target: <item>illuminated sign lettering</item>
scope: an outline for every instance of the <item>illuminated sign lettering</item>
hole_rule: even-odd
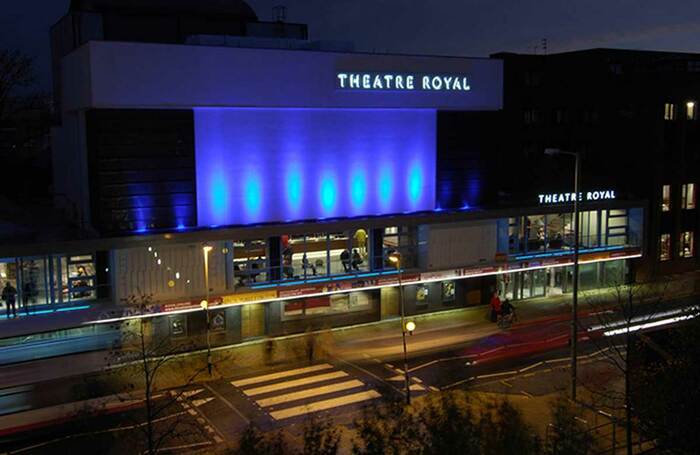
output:
[[[588,201],[611,200],[616,199],[616,195],[614,190],[605,190],[599,191],[578,192],[578,199],[575,193],[562,193],[540,194],[538,196],[539,204],[553,204],[579,201]]]
[[[443,75],[445,74],[401,73],[367,73],[341,72],[336,74],[336,89],[387,91],[443,91],[464,92],[471,90],[468,77],[464,75],[454,74]]]

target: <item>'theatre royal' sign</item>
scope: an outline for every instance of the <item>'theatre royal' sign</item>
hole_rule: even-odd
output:
[[[452,74],[400,73],[347,72],[338,72],[336,76],[336,88],[346,90],[385,91],[411,91],[466,92],[471,90],[467,75]]]
[[[573,202],[577,199],[579,202],[586,201],[612,200],[617,198],[614,190],[606,190],[600,191],[579,192],[576,199],[576,193],[563,193],[541,194],[538,195],[539,204],[555,204],[560,203]]]

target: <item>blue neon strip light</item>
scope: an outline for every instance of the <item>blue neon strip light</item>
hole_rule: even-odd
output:
[[[56,309],[56,312],[63,312],[81,310],[88,309],[91,307],[88,305],[84,305],[86,306],[67,307]]]
[[[533,254],[529,255],[525,255],[515,256],[515,260],[523,260],[537,258],[554,257],[570,255],[574,254],[574,250],[564,250],[562,251]],[[592,253],[606,251],[620,250],[626,247],[622,245],[617,246],[608,246],[589,248],[579,250],[579,254],[586,253]]]
[[[198,222],[200,226],[233,225],[426,211],[435,209],[436,111],[431,109],[272,109],[250,108],[196,108],[195,114],[196,173]]]
[[[71,306],[67,307],[55,308],[36,310],[30,309],[29,314],[18,311],[18,316],[23,317],[29,316],[49,314],[59,312],[65,312],[81,310],[89,309],[91,305],[83,305],[81,306]]]

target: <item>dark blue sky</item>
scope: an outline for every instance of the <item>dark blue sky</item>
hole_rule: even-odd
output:
[[[483,56],[500,51],[531,52],[543,37],[547,37],[549,53],[595,47],[607,47],[700,52],[700,3],[696,0],[655,1],[645,0],[432,0],[428,1],[408,0],[248,0],[262,20],[271,20],[273,4],[285,4],[288,8],[288,21],[309,23],[311,39],[332,39],[354,41],[358,50],[389,52]],[[0,47],[18,48],[36,58],[36,65],[40,74],[40,88],[48,89],[50,81],[48,28],[67,11],[69,0],[5,0],[0,15]]]

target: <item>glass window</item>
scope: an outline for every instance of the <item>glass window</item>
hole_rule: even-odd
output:
[[[663,185],[662,187],[661,210],[664,212],[670,211],[671,207],[671,189],[670,185]]]
[[[606,239],[606,243],[609,245],[623,245],[627,244],[628,230],[628,211],[625,209],[614,209],[607,211],[607,220],[604,224],[606,230],[600,231],[603,233],[607,232]]]
[[[544,250],[545,240],[545,215],[532,215],[525,218],[525,236],[527,244],[527,251],[535,251]]]
[[[353,272],[352,271],[352,248],[350,242],[350,238],[346,232],[335,232],[329,234],[330,274],[339,275]]]
[[[63,282],[62,300],[66,301],[95,298],[95,278],[96,278],[94,261],[92,255],[85,255],[81,256],[61,257],[62,284]]]
[[[604,278],[602,284],[608,286],[615,286],[620,285],[625,283],[626,267],[626,262],[623,260],[615,260],[601,263],[603,267]]]
[[[665,261],[670,260],[671,256],[671,246],[670,244],[671,238],[670,234],[661,234],[659,244],[659,261]]]
[[[696,106],[694,101],[688,101],[686,104],[686,116],[687,120],[695,120],[696,118]]]
[[[569,243],[572,239],[573,227],[571,224],[572,219],[572,215],[568,213],[561,213],[559,214],[552,214],[546,215],[546,219],[547,227],[546,231],[547,249],[552,250],[559,250],[569,246],[573,247],[573,242]]]
[[[327,233],[318,233],[301,236],[291,236],[288,247],[291,251],[287,250],[283,255],[286,258],[285,265],[289,266],[289,258],[291,253],[291,269],[287,268],[285,276],[290,277],[307,279],[313,277],[324,276],[328,274],[328,246],[329,242]]]
[[[416,229],[406,226],[385,227],[383,234],[383,263],[385,268],[395,268],[395,266],[388,258],[395,252],[401,253],[401,266],[403,269],[415,267],[416,263],[416,254],[417,246],[416,241],[417,237],[416,233]]]
[[[523,236],[522,231],[522,226],[521,217],[517,217],[513,218],[509,218],[508,233],[509,253],[514,254],[522,251]]]
[[[696,205],[696,199],[695,184],[693,183],[682,184],[681,204],[681,208],[686,210],[695,209]]]
[[[267,257],[267,245],[265,240],[233,241],[233,274],[236,285],[248,285],[253,283],[269,281],[269,273]]]
[[[694,235],[693,231],[685,231],[680,234],[679,249],[679,257],[684,258],[690,258],[694,257]]]
[[[50,303],[49,287],[47,281],[47,265],[46,258],[33,258],[27,259],[23,258],[18,261],[22,270],[21,283],[21,300],[23,305],[31,306]],[[94,287],[94,283],[90,283],[90,287]]]
[[[670,121],[675,119],[675,104],[671,103],[665,103],[664,108],[664,120]]]

